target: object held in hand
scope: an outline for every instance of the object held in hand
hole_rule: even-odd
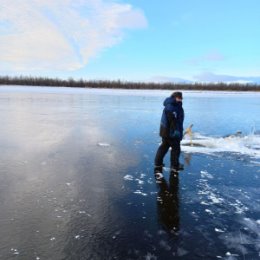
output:
[[[192,124],[185,130],[184,135],[185,137],[186,134],[189,135],[190,139],[190,145],[193,146],[192,141],[193,132],[192,131],[193,124]]]

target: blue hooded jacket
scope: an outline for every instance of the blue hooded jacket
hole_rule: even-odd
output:
[[[184,111],[182,107],[182,102],[177,102],[174,97],[169,97],[167,98],[166,98],[163,104],[164,108],[161,119],[160,132],[160,136],[164,138],[178,138],[178,139],[182,140],[183,134]]]

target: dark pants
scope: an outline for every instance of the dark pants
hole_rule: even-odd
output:
[[[170,147],[172,148],[171,153],[171,167],[175,169],[178,169],[179,165],[179,158],[181,150],[180,147],[180,140],[176,138],[162,138],[162,142],[157,151],[157,153],[155,159],[155,166],[162,166],[164,157],[168,151]]]

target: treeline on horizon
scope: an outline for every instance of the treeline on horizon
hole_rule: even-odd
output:
[[[4,76],[0,76],[0,85],[11,85],[34,86],[63,87],[88,88],[100,88],[123,89],[156,89],[175,90],[179,89],[184,90],[211,90],[215,91],[219,90],[226,91],[260,91],[260,84],[251,84],[231,83],[229,84],[220,82],[220,83],[170,83],[138,82],[118,81],[100,80],[82,80],[84,79],[74,80],[72,77],[66,80],[55,78],[40,77],[20,76],[16,77]]]

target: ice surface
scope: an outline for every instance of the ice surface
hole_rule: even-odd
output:
[[[86,93],[90,94],[116,96],[154,96],[158,97],[159,96],[163,97],[172,95],[173,90],[146,90],[142,89],[142,90],[133,89],[129,90],[125,89],[107,89],[81,88],[59,87],[58,88],[54,87],[42,87],[36,86],[38,87],[25,86],[27,87],[21,86],[8,86],[10,85],[4,86],[4,85],[0,87],[0,93],[8,93],[12,92],[17,93],[47,93],[78,94],[86,94]],[[183,93],[185,97],[189,96],[190,97],[212,97],[233,96],[242,95],[247,97],[251,97],[260,96],[260,92],[247,92],[211,91],[192,91],[184,90]]]
[[[172,91],[93,90],[85,89],[40,88],[34,89],[25,87],[23,94],[21,89],[15,88],[11,94],[1,93],[1,109],[4,129],[1,139],[5,146],[7,136],[10,142],[3,149],[4,153],[1,163],[1,198],[9,203],[2,203],[1,210],[4,231],[1,242],[7,250],[5,260],[20,257],[28,259],[35,259],[39,252],[47,258],[74,258],[105,259],[108,252],[119,259],[171,259],[175,256],[184,259],[213,259],[218,256],[224,259],[243,259],[243,254],[247,252],[244,259],[255,258],[259,253],[259,236],[260,220],[258,214],[260,209],[259,198],[259,132],[252,135],[248,134],[253,123],[258,130],[259,120],[254,114],[258,107],[258,98],[255,93],[226,93],[184,92],[185,124],[193,123],[196,131],[193,142],[198,144],[190,147],[189,140],[184,139],[182,149],[185,157],[190,151],[190,156],[185,158],[185,170],[179,174],[179,187],[171,186],[169,168],[164,168],[163,175],[168,186],[170,196],[163,196],[164,182],[157,186],[153,172],[153,161],[159,140],[158,128],[162,110],[162,102]],[[30,229],[36,237],[34,245],[38,252],[29,252],[30,243],[18,242],[17,232],[25,237],[30,236]],[[240,130],[247,135],[226,138],[222,136]],[[46,134],[39,140],[33,138],[32,132]],[[64,248],[65,256],[56,255],[60,244]],[[173,220],[175,226],[179,225],[179,232],[173,232]],[[10,252],[10,248],[19,246],[19,250]],[[122,230],[122,236],[117,236],[116,230]],[[165,164],[169,167],[169,153]],[[15,252],[20,252],[19,256],[12,255]],[[67,133],[60,138],[60,133]],[[56,142],[49,143],[50,138]],[[4,237],[10,237],[9,241]]]

